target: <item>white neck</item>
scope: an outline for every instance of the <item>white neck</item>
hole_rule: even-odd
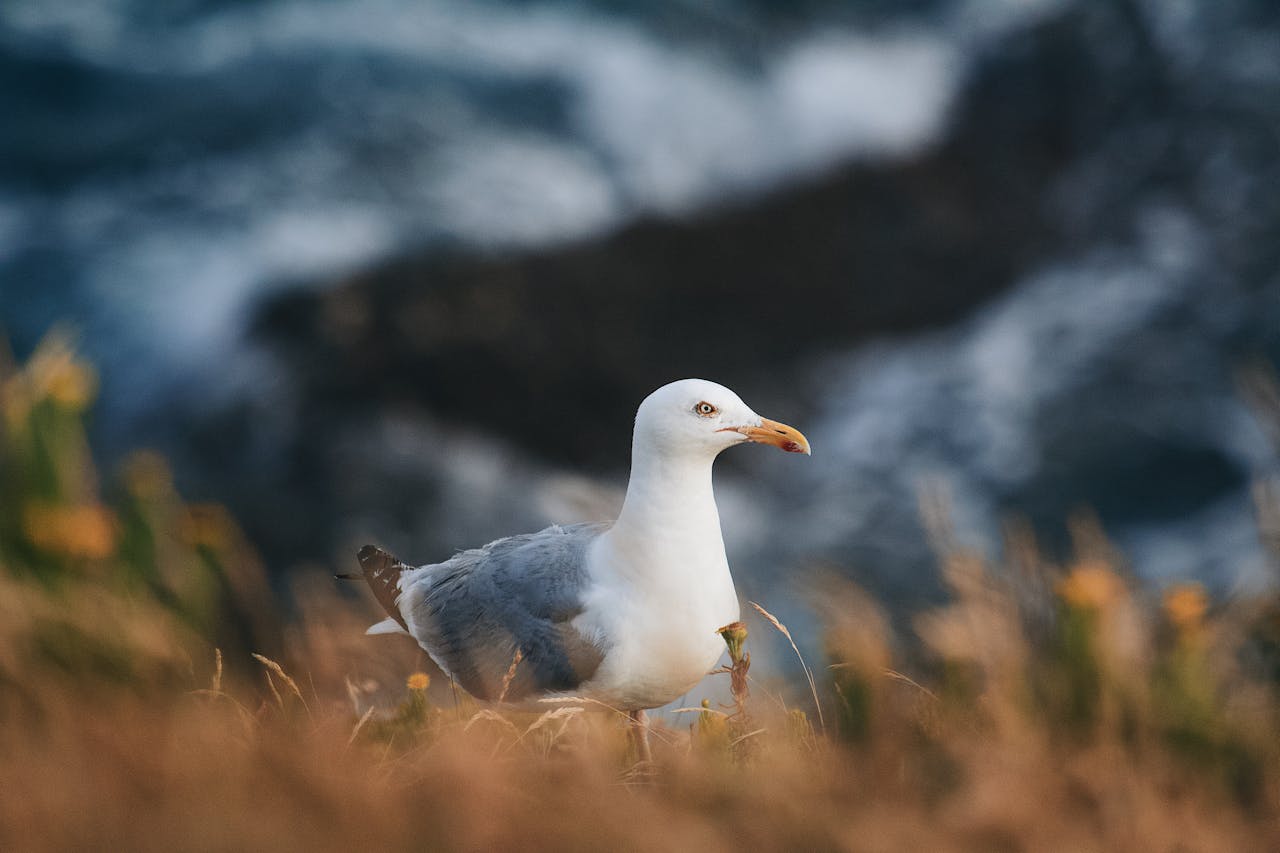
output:
[[[623,509],[612,528],[594,541],[587,566],[594,576],[587,607],[579,618],[581,628],[609,650],[597,680],[608,701],[620,707],[658,707],[684,694],[710,670],[725,648],[715,629],[739,618],[738,600],[726,559],[712,487],[713,452],[687,453],[633,441],[632,470]]]
[[[727,570],[718,514],[712,487],[712,471],[715,455],[707,452],[677,453],[644,446],[638,440],[633,442],[632,467],[623,509],[609,534],[618,548],[639,559],[647,572],[660,572],[665,569],[682,572],[693,572],[723,567]]]

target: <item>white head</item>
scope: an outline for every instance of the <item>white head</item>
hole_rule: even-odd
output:
[[[730,446],[746,442],[771,444],[789,452],[810,454],[809,443],[799,431],[784,424],[760,417],[731,390],[714,382],[698,379],[684,379],[667,384],[652,392],[641,404],[637,412],[635,426],[635,447],[670,455],[683,454],[714,456]]]

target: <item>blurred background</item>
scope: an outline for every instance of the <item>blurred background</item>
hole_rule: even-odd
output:
[[[959,540],[992,553],[1011,518],[1029,525],[1049,552],[1067,548],[1070,518],[1092,511],[1140,576],[1158,585],[1194,577],[1220,593],[1260,587],[1272,577],[1250,498],[1251,483],[1276,472],[1277,452],[1240,389],[1280,359],[1280,10],[1267,0],[802,0],[411,2],[407,0],[4,0],[0,17],[0,323],[19,361],[54,327],[68,328],[101,377],[90,437],[100,468],[116,471],[127,450],[152,446],[168,456],[183,495],[228,505],[279,586],[290,573],[350,569],[356,546],[372,540],[416,563],[548,523],[608,517],[622,498],[634,408],[652,388],[696,375],[731,385],[759,412],[802,428],[815,448],[811,461],[749,447],[724,456],[717,471],[721,513],[742,596],[767,601],[784,620],[802,618],[803,580],[835,569],[902,610],[936,599],[942,590],[920,513],[921,494],[948,501]]]

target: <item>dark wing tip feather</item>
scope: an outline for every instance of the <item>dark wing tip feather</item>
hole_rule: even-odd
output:
[[[407,630],[407,626],[397,607],[399,578],[406,565],[389,553],[373,545],[365,545],[359,550],[357,557],[363,570],[364,577],[375,596],[386,612],[398,623]]]

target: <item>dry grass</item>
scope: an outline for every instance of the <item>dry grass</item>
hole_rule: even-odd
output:
[[[0,850],[696,849],[701,850],[1280,850],[1280,599],[1213,601],[1196,585],[1175,586],[1161,595],[1134,585],[1094,524],[1079,521],[1077,556],[1064,566],[1049,564],[1025,532],[1012,528],[1002,564],[989,564],[953,545],[938,507],[929,508],[951,602],[916,617],[911,635],[896,634],[876,603],[854,589],[830,585],[820,601],[827,660],[811,675],[814,697],[828,708],[826,734],[757,683],[747,697],[745,652],[719,678],[741,677],[740,708],[694,707],[653,734],[656,774],[640,785],[629,778],[625,720],[607,708],[566,706],[520,715],[461,701],[408,639],[363,636],[373,612],[339,598],[329,582],[299,583],[297,619],[279,626],[256,564],[225,514],[183,506],[153,456],[130,467],[114,500],[88,468],[78,421],[93,384],[71,358],[57,354],[1,378],[5,420],[0,556]],[[780,643],[781,622],[764,616],[749,623],[751,644]],[[30,528],[33,501],[56,523]]]
[[[190,686],[147,676],[123,686],[96,675],[27,671],[20,702],[7,693],[0,742],[0,790],[23,792],[0,799],[0,847],[7,849],[422,849],[657,849],[1042,850],[1275,850],[1278,808],[1275,694],[1237,673],[1223,677],[1209,664],[1225,626],[1204,624],[1136,669],[1111,670],[1113,650],[1098,650],[1098,670],[1081,676],[1081,662],[1058,664],[1048,683],[1002,671],[1010,657],[977,660],[993,641],[963,598],[933,617],[966,626],[949,636],[934,695],[879,672],[844,665],[835,671],[842,738],[819,737],[758,695],[751,702],[752,731],[734,732],[732,719],[714,707],[696,713],[688,727],[660,729],[653,740],[658,776],[647,785],[626,785],[626,731],[615,715],[562,706],[537,715],[452,706],[447,688],[430,698],[422,687],[381,684],[386,700],[359,710],[343,692],[309,691],[310,716],[288,690],[278,700],[246,670],[228,669],[217,684],[213,659],[198,664]],[[411,672],[413,652],[367,637],[353,671],[375,669],[388,650]],[[297,683],[332,682],[325,660],[316,679],[303,659],[283,675]],[[1058,700],[1054,689],[1078,689],[1086,681],[1089,706]],[[147,672],[183,666],[179,655]],[[1203,678],[1219,683],[1218,689],[1199,696]],[[1028,660],[1055,651],[1023,648]],[[866,659],[867,649],[851,649],[850,660]]]

